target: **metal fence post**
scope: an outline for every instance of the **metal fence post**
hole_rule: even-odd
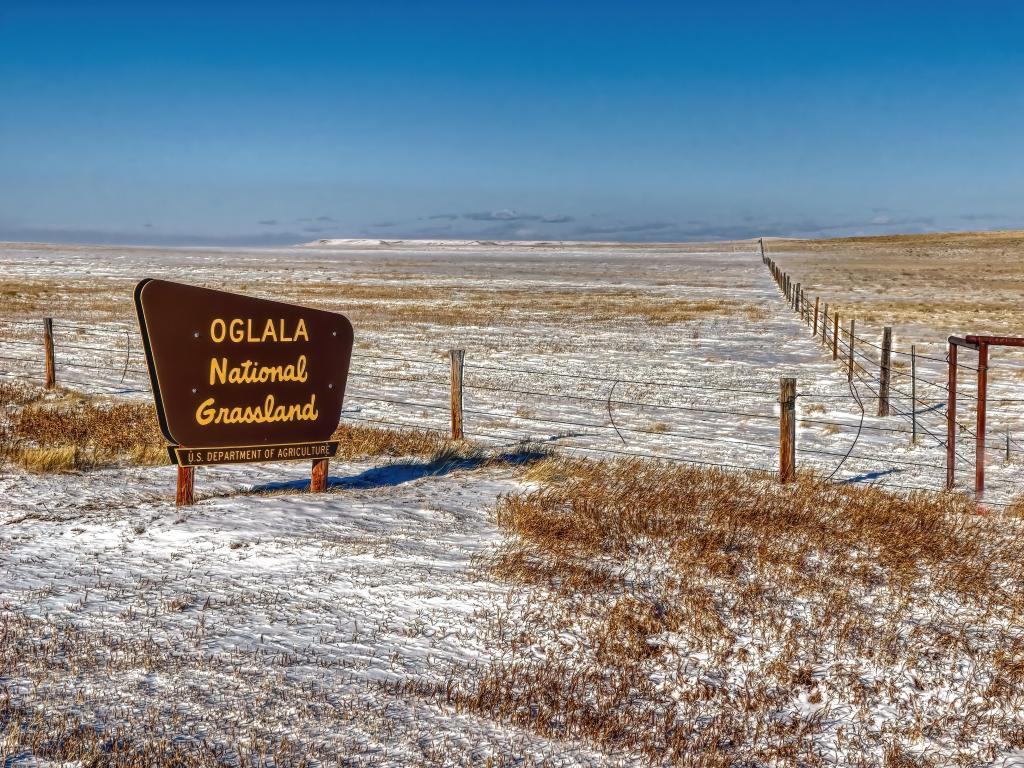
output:
[[[979,502],[984,494],[986,433],[988,346],[987,342],[981,341],[978,346],[977,410],[976,425],[976,468],[975,488],[976,498]]]
[[[917,444],[917,408],[916,385],[917,378],[916,375],[916,345],[911,344],[911,404],[912,426],[912,444]]]
[[[952,490],[955,482],[955,472],[956,412],[957,364],[958,346],[950,341],[948,349],[948,377],[947,386],[948,390],[947,413],[946,467],[946,490]]]

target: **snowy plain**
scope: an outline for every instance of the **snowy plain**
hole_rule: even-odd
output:
[[[66,650],[59,665],[40,665],[0,681],[13,694],[70,710],[92,722],[181,739],[239,740],[258,752],[288,737],[326,765],[487,764],[643,764],[636,754],[609,755],[394,692],[409,679],[443,682],[452,670],[491,663],[502,650],[494,635],[502,617],[526,612],[535,596],[494,580],[476,566],[502,539],[491,510],[499,495],[533,487],[511,467],[458,466],[439,472],[414,460],[332,463],[329,493],[308,496],[306,464],[202,468],[197,479],[198,504],[185,510],[173,507],[173,467],[120,467],[66,475],[0,474],[0,616],[23,641]],[[55,316],[59,379],[68,387],[112,399],[150,397],[130,306],[131,286],[141,277],[161,277],[335,309],[352,317],[358,342],[342,420],[447,430],[448,349],[467,350],[467,435],[500,452],[526,440],[570,454],[598,457],[636,454],[735,467],[776,468],[779,378],[798,378],[798,463],[845,481],[939,489],[944,478],[942,409],[932,402],[920,404],[923,437],[912,446],[906,417],[876,418],[869,388],[850,390],[845,371],[786,305],[751,243],[732,244],[722,250],[434,244],[378,245],[359,241],[263,251],[3,246],[4,279],[31,286],[62,285]],[[38,307],[28,306],[0,323],[1,375],[20,381],[38,379]],[[630,309],[635,295],[729,304],[666,324]],[[919,337],[896,341],[930,351],[920,375],[943,382],[942,339],[962,329],[922,329]],[[990,462],[991,499],[1007,503],[1021,488],[1015,463]],[[1011,389],[999,390],[1008,424],[1024,424],[1024,410]],[[584,302],[577,322],[550,308],[568,293]],[[1020,753],[994,754],[992,765],[1024,765]],[[959,479],[969,488],[970,454],[965,450]],[[893,711],[878,703],[879,729]],[[35,765],[35,757],[21,753],[12,764]],[[430,320],[462,311],[453,322]]]

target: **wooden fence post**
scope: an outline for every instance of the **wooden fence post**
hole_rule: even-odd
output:
[[[814,306],[814,310],[813,329],[812,338],[816,338],[818,326],[819,306],[820,297],[816,297]]]
[[[465,350],[450,350],[451,366],[451,433],[452,439],[463,439],[463,374]]]
[[[799,316],[800,310],[800,303],[801,287],[801,283],[797,282],[795,287],[794,298],[794,308]]]
[[[822,344],[827,346],[827,336],[829,316],[829,304],[826,302],[823,309],[822,326]]]
[[[855,330],[855,318],[851,318],[850,322],[848,356],[848,382],[852,384],[854,375],[854,352]]]
[[[787,483],[792,481],[795,477],[796,460],[795,455],[795,432],[796,422],[795,413],[796,391],[796,378],[782,377],[780,381],[780,457],[779,479],[780,483]]]
[[[955,482],[955,465],[956,417],[957,364],[958,346],[950,341],[948,349],[948,377],[947,386],[948,390],[947,411],[946,469],[946,490],[952,490]]]
[[[179,465],[177,469],[177,478],[176,501],[176,506],[188,506],[194,504],[194,487],[195,467]]]
[[[889,391],[891,364],[892,331],[891,327],[884,327],[881,352],[879,384],[878,416],[889,416]]]
[[[53,335],[53,322],[52,318],[45,318],[43,322],[44,326],[44,343],[45,365],[45,389],[51,390],[56,387],[54,350]]]
[[[315,493],[322,492],[326,490],[329,471],[329,459],[323,458],[321,459],[314,459],[312,462],[310,492]]]
[[[917,408],[916,385],[917,378],[916,375],[916,345],[911,344],[911,404],[912,426],[912,445],[917,444]]]
[[[833,318],[833,327],[832,350],[832,358],[834,361],[838,359],[838,348],[839,326],[839,313],[836,311]]]

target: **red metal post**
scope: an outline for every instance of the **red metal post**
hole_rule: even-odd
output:
[[[946,490],[953,490],[955,479],[956,401],[957,371],[957,356],[958,348],[955,343],[950,342],[948,352],[948,387],[947,420],[946,469]]]
[[[976,470],[975,487],[976,499],[980,501],[984,492],[985,458],[986,407],[987,389],[988,346],[987,342],[980,342],[978,349],[978,377],[976,435]]]

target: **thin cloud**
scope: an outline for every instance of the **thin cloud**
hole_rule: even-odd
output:
[[[471,212],[462,214],[463,218],[475,221],[526,221],[539,220],[539,216],[531,214],[520,213],[512,209],[499,209],[499,210],[480,212]]]
[[[628,233],[635,234],[640,234],[665,231],[676,226],[672,223],[656,221],[646,223],[606,225],[602,226],[584,225],[576,228],[574,234],[582,236],[588,236],[618,234]]]
[[[305,239],[302,234],[294,232],[265,233],[246,233],[235,235],[197,235],[155,232],[150,230],[135,232],[66,228],[49,228],[0,226],[0,241],[17,242],[130,246],[235,247],[261,247],[284,246],[300,243]]]
[[[265,219],[257,222],[260,226],[277,226],[279,222],[275,219]]]
[[[556,224],[573,222],[573,217],[567,215],[550,213],[544,214],[521,212],[514,209],[499,209],[488,211],[474,211],[461,214],[462,219],[483,222],[538,222],[546,224]],[[428,217],[432,218],[454,218],[453,216],[446,214]]]

